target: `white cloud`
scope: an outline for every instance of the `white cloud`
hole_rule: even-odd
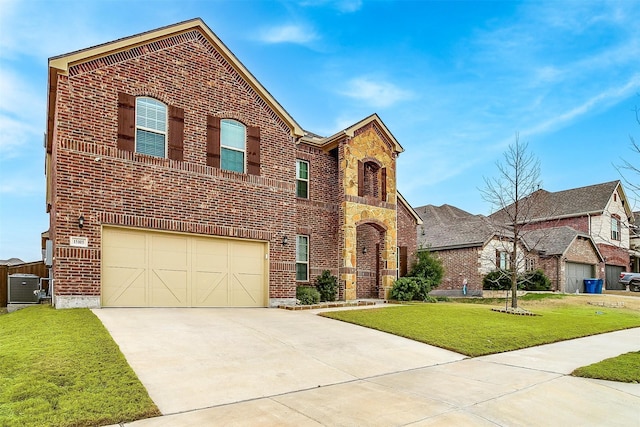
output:
[[[299,25],[289,24],[269,28],[262,31],[260,35],[260,40],[264,42],[273,44],[278,43],[291,43],[304,45],[309,43],[318,39],[319,37],[312,28]]]
[[[369,77],[364,76],[352,79],[347,83],[347,87],[338,93],[351,98],[364,102],[370,106],[383,108],[391,106],[399,102],[407,100],[414,97],[413,93],[398,87],[392,83],[384,81],[376,81]]]
[[[340,12],[345,13],[351,13],[356,12],[361,9],[363,4],[362,0],[306,0],[300,2],[300,5],[304,7],[310,6],[314,7],[323,6],[327,5],[336,9]]]
[[[36,94],[36,90],[20,78],[6,70],[0,69],[0,117],[0,159],[14,158],[20,154],[25,146],[32,146],[34,141],[41,141],[45,123],[44,115],[45,107],[44,97]]]

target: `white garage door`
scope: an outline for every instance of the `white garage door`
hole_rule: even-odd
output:
[[[266,243],[190,235],[105,227],[102,236],[102,306],[129,307],[263,307],[267,305],[267,278]]]

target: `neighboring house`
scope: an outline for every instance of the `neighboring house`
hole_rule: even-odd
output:
[[[474,215],[448,205],[439,206],[427,205],[415,209],[424,221],[418,232],[418,247],[428,249],[442,261],[445,271],[441,285],[437,289],[438,293],[459,294],[466,282],[468,291],[472,295],[481,293],[483,277],[489,272],[499,269],[511,269],[510,258],[513,246],[508,227],[497,226],[491,219],[481,215]],[[590,236],[566,226],[561,226],[547,229],[531,230],[524,232],[518,248],[516,269],[520,272],[542,269],[552,282],[552,290],[571,293],[584,291],[583,279],[594,277],[598,264],[603,260],[594,241]]]
[[[605,280],[606,289],[624,289],[617,284],[620,272],[629,270],[630,264],[630,238],[629,225],[633,223],[633,215],[620,180],[610,182],[556,192],[539,190],[530,197],[535,197],[536,205],[533,214],[528,218],[526,228],[530,230],[563,226],[568,226],[583,234],[590,236],[596,244],[602,258],[593,276]],[[495,221],[500,221],[504,216],[501,210],[489,216]]]
[[[295,302],[297,285],[311,284],[324,269],[339,277],[339,299],[387,298],[400,266],[407,266],[416,247],[416,226],[422,221],[396,189],[396,158],[404,150],[378,116],[374,114],[327,138],[305,131],[297,123],[199,18],[50,59],[46,143],[47,198],[53,255],[54,303],[57,307],[142,306],[268,306]]]
[[[18,258],[10,258],[6,260],[0,260],[0,266],[12,266],[22,264],[25,262]]]
[[[442,282],[436,291],[440,293],[455,293],[460,292],[466,283],[469,294],[478,295],[482,293],[482,280],[486,274],[499,268],[508,269],[509,265],[510,254],[513,250],[513,246],[506,230],[495,227],[486,216],[474,215],[450,205],[435,206],[428,205],[415,208],[423,221],[423,225],[418,228],[418,241],[419,249],[427,249],[438,257],[443,262],[444,272]],[[517,258],[521,260],[526,252],[526,248],[519,244]]]
[[[640,272],[640,211],[633,212],[635,223],[630,225],[630,267],[629,271],[634,272]]]
[[[530,270],[541,268],[552,282],[552,290],[569,293],[584,292],[584,278],[595,278],[598,267],[603,259],[594,240],[587,234],[579,232],[569,226],[562,226],[545,229],[530,230],[523,233],[523,240],[526,246],[535,256],[531,258],[533,264],[527,266]]]

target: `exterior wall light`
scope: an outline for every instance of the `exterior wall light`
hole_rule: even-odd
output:
[[[284,237],[283,235],[282,241],[282,245],[287,245],[288,241],[288,239],[286,235]]]
[[[85,219],[83,215],[80,215],[78,219],[78,226],[81,230],[83,228]]]
[[[367,248],[363,246],[362,251],[362,253],[363,255],[367,253]]]

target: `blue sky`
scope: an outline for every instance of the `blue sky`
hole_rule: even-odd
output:
[[[305,130],[329,136],[376,111],[406,150],[398,159],[398,189],[413,206],[447,203],[474,213],[489,214],[490,208],[480,196],[484,178],[496,175],[495,164],[517,132],[541,162],[543,187],[552,192],[621,178],[615,166],[624,158],[640,163],[630,150],[629,135],[640,136],[633,109],[640,104],[640,2],[629,0],[601,1],[406,1],[312,0],[288,1],[22,1],[0,0],[0,259],[15,257],[28,261],[40,259],[40,233],[48,228],[45,200],[43,135],[45,130],[47,58],[200,16]]]

